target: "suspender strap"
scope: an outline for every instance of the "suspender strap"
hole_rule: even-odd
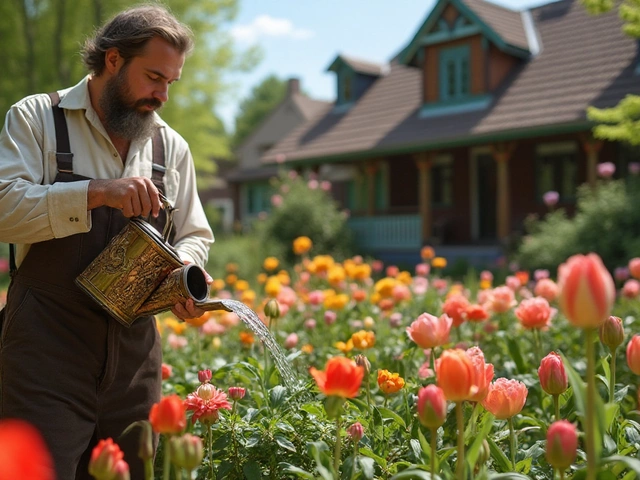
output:
[[[48,94],[51,100],[56,134],[56,144],[57,142],[56,153],[57,167],[59,172],[69,173],[73,173],[73,154],[71,153],[68,129],[64,112],[59,106],[60,100],[58,92],[53,92]]]
[[[163,178],[166,171],[165,162],[165,152],[164,143],[161,134],[161,129],[158,127],[152,141],[152,152],[153,157],[152,174],[151,178],[156,187],[160,190],[161,193],[164,193],[164,187]]]
[[[15,248],[14,244],[9,244],[9,250],[10,248],[9,254],[10,258],[9,259],[10,277],[12,278],[17,270],[15,256]]]

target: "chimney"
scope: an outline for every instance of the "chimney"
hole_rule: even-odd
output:
[[[287,91],[287,95],[289,96],[300,93],[300,80],[297,78],[291,78],[288,80]]]

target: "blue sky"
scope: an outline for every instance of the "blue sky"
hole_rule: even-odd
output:
[[[233,121],[239,104],[261,80],[272,73],[281,78],[299,77],[304,92],[317,99],[332,101],[335,97],[335,74],[325,71],[339,53],[366,60],[382,63],[386,62],[408,43],[435,4],[434,0],[239,0],[239,14],[227,28],[240,49],[259,44],[263,52],[263,60],[251,72],[229,76],[227,80],[234,84],[235,93],[228,98],[218,111],[228,128],[233,129]],[[496,4],[516,10],[533,7],[548,2],[548,0],[491,0]]]

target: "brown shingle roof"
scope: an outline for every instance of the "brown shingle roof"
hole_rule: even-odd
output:
[[[288,160],[320,159],[333,156],[368,155],[402,149],[418,151],[441,142],[465,140],[472,144],[474,137],[551,125],[560,126],[586,120],[585,111],[587,106],[613,106],[628,93],[640,94],[640,77],[634,73],[637,63],[637,41],[621,33],[621,22],[615,12],[590,17],[578,0],[562,0],[533,10],[532,15],[541,40],[542,52],[519,67],[494,96],[494,102],[486,109],[468,113],[427,118],[420,118],[422,74],[421,69],[393,64],[388,75],[379,79],[350,110],[341,114],[333,113],[331,107],[326,107],[313,118],[295,130],[272,148],[262,160],[269,162],[284,154]]]
[[[527,50],[529,49],[529,43],[526,35],[521,12],[508,9],[483,0],[462,0],[466,5],[478,15],[483,22],[493,30],[508,44]]]

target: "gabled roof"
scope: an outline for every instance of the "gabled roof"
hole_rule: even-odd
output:
[[[640,77],[635,73],[638,62],[637,41],[621,32],[622,23],[616,12],[595,16],[589,15],[579,0],[562,0],[530,11],[544,49],[539,55],[523,62],[494,96],[493,102],[485,109],[462,114],[422,118],[420,112],[422,105],[422,72],[419,68],[392,64],[389,74],[377,80],[348,112],[337,114],[328,106],[318,112],[314,118],[294,130],[262,157],[264,162],[271,162],[284,155],[287,161],[305,161],[322,162],[341,159],[369,158],[374,155],[419,151],[485,142],[495,138],[522,138],[546,131],[551,134],[568,129],[588,129],[590,124],[586,118],[585,109],[590,105],[601,107],[613,106],[628,94],[640,94]]]
[[[337,71],[342,65],[346,65],[351,68],[354,72],[374,76],[379,76],[383,75],[388,71],[388,66],[352,57],[339,54],[329,66],[326,71]]]
[[[402,51],[399,57],[399,63],[409,64],[419,49],[422,39],[439,21],[446,7],[451,5],[462,15],[479,28],[482,33],[500,49],[515,55],[525,57],[531,52],[525,24],[521,12],[508,9],[483,0],[439,0],[434,7],[407,47]]]

